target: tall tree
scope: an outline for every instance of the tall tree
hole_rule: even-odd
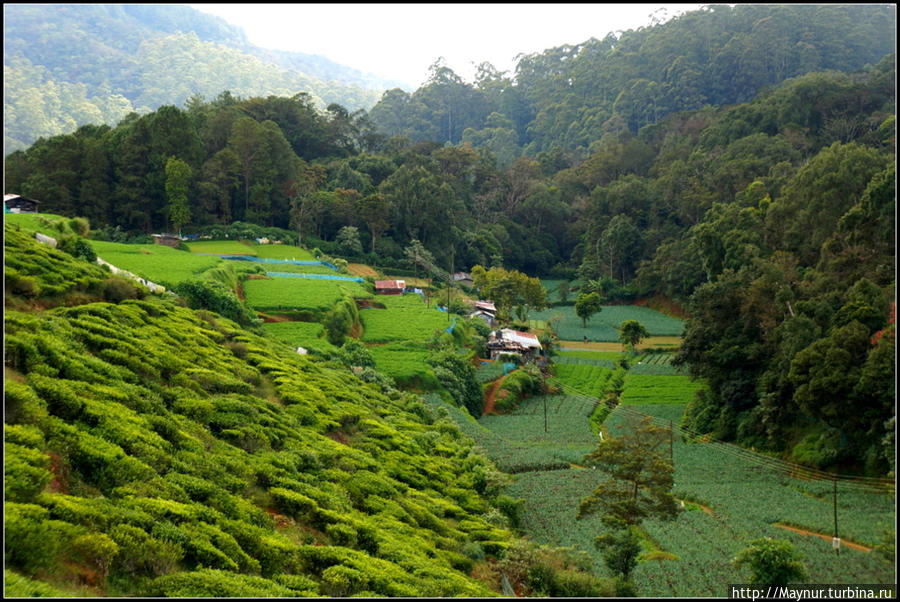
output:
[[[168,201],[168,209],[169,221],[180,237],[182,227],[190,221],[191,214],[188,197],[190,180],[192,175],[192,171],[189,165],[176,157],[170,157],[166,164],[166,194]]]
[[[644,518],[653,517],[672,519],[677,515],[677,507],[671,491],[674,483],[674,468],[668,458],[670,430],[653,425],[649,417],[645,417],[637,424],[632,424],[628,432],[618,437],[605,436],[596,449],[585,457],[586,462],[609,474],[610,478],[595,488],[591,495],[581,501],[578,511],[579,518],[600,512],[603,524],[618,528],[624,525],[638,525]]]

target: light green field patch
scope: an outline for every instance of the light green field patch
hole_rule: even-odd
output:
[[[221,240],[223,241],[201,241],[186,243],[191,253],[202,253],[256,256],[259,246],[252,241]]]
[[[128,271],[169,288],[183,281],[194,279],[203,272],[222,262],[219,257],[199,256],[162,245],[148,244],[135,245],[101,241],[90,241],[91,246],[99,257],[119,268]]]
[[[23,229],[41,233],[48,236],[57,237],[64,233],[70,233],[71,229],[68,224],[69,218],[53,214],[45,213],[9,213],[4,215],[4,222],[13,225],[17,225]],[[58,228],[57,224],[62,224]]]
[[[317,258],[307,249],[291,245],[259,245],[255,247],[258,257],[263,258],[275,259],[310,260],[314,260]]]
[[[299,309],[318,311],[328,311],[345,293],[354,298],[366,298],[372,295],[364,288],[356,282],[294,278],[276,278],[272,279],[247,280],[244,284],[245,300],[251,308],[258,310]]]
[[[368,347],[375,360],[377,370],[393,378],[401,388],[413,388],[421,390],[432,390],[438,387],[438,383],[430,366],[427,362],[431,352],[426,348],[409,342],[401,342]]]
[[[370,343],[400,341],[428,342],[436,332],[448,328],[451,323],[448,319],[448,314],[427,306],[417,294],[406,295],[378,295],[374,297],[373,302],[385,305],[385,309],[372,308],[359,312],[365,329],[363,340]]]
[[[666,375],[640,374],[630,370],[625,377],[625,388],[620,400],[624,404],[685,404],[693,400],[697,391],[703,387],[702,383],[691,380],[687,375]]]
[[[302,347],[314,351],[332,351],[336,349],[329,341],[322,336],[324,329],[323,325],[317,322],[304,322],[287,321],[279,322],[264,323],[262,327],[265,332],[271,336],[294,347]]]

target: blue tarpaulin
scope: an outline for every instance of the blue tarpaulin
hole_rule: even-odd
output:
[[[325,274],[310,274],[294,273],[272,272],[266,272],[266,275],[273,277],[286,277],[310,279],[318,279],[338,281],[364,282],[364,279],[360,277],[337,276]]]

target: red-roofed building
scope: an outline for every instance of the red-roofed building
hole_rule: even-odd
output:
[[[375,281],[375,290],[376,294],[393,295],[402,295],[405,289],[405,280],[390,280],[386,281]]]

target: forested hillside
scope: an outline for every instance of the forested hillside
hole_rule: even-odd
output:
[[[606,139],[658,122],[670,112],[748,102],[766,88],[809,72],[833,70],[854,72],[878,62],[895,47],[895,7],[844,5],[736,5],[717,5],[683,14],[664,24],[613,34],[520,57],[513,74],[498,71],[488,63],[481,64],[474,83],[466,83],[439,63],[434,65],[431,81],[412,94],[391,89],[371,111],[372,120],[389,135],[405,135],[413,139],[487,146],[505,164],[520,153],[532,156],[545,151],[557,161],[562,157],[582,159],[599,149]]]
[[[895,251],[895,105],[894,8],[886,6],[765,6],[709,7],[664,24],[522,58],[512,80],[485,67],[473,86],[437,62],[428,83],[411,95],[391,90],[369,114],[332,106],[321,112],[309,96],[243,98],[229,93],[126,118],[119,126],[85,126],[73,134],[45,139],[6,158],[6,189],[39,199],[43,211],[88,217],[94,227],[120,237],[167,229],[211,233],[237,220],[292,230],[306,244],[374,265],[400,265],[418,239],[445,270],[501,264],[530,274],[588,281],[610,302],[658,295],[684,303],[690,314],[680,360],[711,385],[686,413],[689,428],[778,453],[809,465],[880,474],[892,469]],[[337,235],[357,227],[356,244]]]
[[[385,87],[396,85],[314,55],[264,50],[248,43],[242,30],[184,5],[4,5],[4,119],[6,152],[27,147],[39,137],[73,132],[81,124],[116,124],[132,111],[148,112],[166,104],[182,105],[195,94],[210,99],[226,89],[243,96],[308,93],[320,109],[335,102],[353,109],[372,107]]]

